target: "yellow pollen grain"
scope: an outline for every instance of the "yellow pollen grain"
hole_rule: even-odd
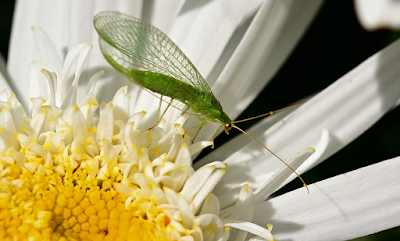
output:
[[[90,203],[93,205],[100,200],[100,193],[99,191],[95,191],[91,193],[90,192],[89,199]]]
[[[60,194],[57,198],[56,204],[61,207],[65,207],[67,204],[67,200],[65,196],[66,195]]]
[[[45,150],[49,150],[51,145],[51,143],[49,142],[45,142],[43,145],[43,149]]]
[[[100,200],[94,204],[94,209],[95,207],[96,211],[99,211],[104,209],[106,204],[104,200]]]
[[[100,219],[106,219],[108,218],[108,214],[109,214],[108,210],[104,209],[101,209],[97,214]]]
[[[63,211],[63,216],[62,214],[63,218],[63,219],[67,219],[71,217],[71,210],[67,208],[66,207]]]
[[[56,206],[53,211],[54,214],[57,215],[62,215],[63,211],[63,207],[59,206]]]
[[[78,222],[82,224],[86,222],[88,220],[88,216],[86,214],[82,213],[76,218],[78,218]]]
[[[96,133],[96,127],[95,126],[93,127],[88,127],[87,129],[89,133]]]
[[[161,148],[160,146],[156,146],[158,147],[154,148],[153,152],[156,154],[156,153],[160,152]]]
[[[86,215],[90,217],[90,216],[95,215],[97,211],[96,210],[94,207],[95,206],[89,206],[84,210],[86,211],[84,211]]]
[[[111,201],[107,202],[106,206],[108,210],[109,211],[111,211],[116,207],[116,203],[117,204],[115,200],[109,200]]]
[[[76,206],[72,211],[73,215],[77,217],[83,212],[83,210],[81,206]]]
[[[78,221],[76,217],[74,216],[72,216],[68,221],[71,226],[75,226],[75,225]]]
[[[87,209],[85,208],[89,207],[90,203],[89,199],[86,197],[80,202],[80,206],[84,209]]]
[[[90,226],[91,225],[87,222],[81,224],[81,229],[85,231],[89,230]]]
[[[93,215],[89,217],[89,223],[92,225],[97,225],[99,222],[100,218],[98,216],[94,215]]]
[[[96,99],[91,99],[91,104],[95,106],[98,106],[99,103],[98,102]]]

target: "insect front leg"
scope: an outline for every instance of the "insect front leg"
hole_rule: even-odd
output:
[[[202,127],[207,124],[207,121],[203,118],[196,114],[194,114],[202,123],[198,125],[193,127],[186,130],[186,134],[187,133],[192,130],[197,128],[197,131],[191,142],[193,144]]]
[[[211,141],[213,142],[212,146],[211,147],[213,150],[214,148],[214,139],[215,139],[220,130],[224,125],[220,125],[219,127],[214,134]]]

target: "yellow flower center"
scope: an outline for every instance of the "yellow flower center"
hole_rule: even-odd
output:
[[[0,240],[25,240],[29,238],[35,240],[79,240],[169,240],[168,226],[170,219],[163,212],[151,217],[147,216],[143,209],[149,207],[148,203],[139,201],[138,208],[125,209],[125,202],[127,198],[121,195],[104,183],[101,188],[98,182],[94,181],[85,188],[71,185],[65,186],[58,182],[63,180],[56,174],[48,178],[44,176],[34,175],[25,171],[17,180],[23,180],[18,187],[2,182],[1,189],[7,188],[12,195],[0,194]],[[19,169],[16,164],[15,169]]]
[[[91,107],[95,100],[87,99],[88,104],[74,105],[63,111],[51,106],[42,106],[31,119],[26,118],[20,129],[0,150],[0,240],[177,240],[185,236],[201,237],[202,230],[214,230],[211,221],[204,224],[195,221],[195,213],[200,208],[196,206],[194,211],[188,208],[197,193],[186,192],[185,196],[179,194],[194,171],[191,166],[190,152],[187,144],[189,139],[180,125],[174,125],[169,132],[159,127],[148,130],[135,128],[146,113],[136,113],[129,119],[114,119],[114,104],[109,104],[103,109],[97,122],[83,118],[92,116],[96,108]],[[12,116],[11,105],[0,112],[4,119]],[[11,132],[15,128],[2,124],[0,135]],[[209,167],[216,170],[224,168]],[[0,140],[6,140],[4,134]]]

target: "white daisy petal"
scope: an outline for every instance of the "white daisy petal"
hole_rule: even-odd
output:
[[[253,223],[248,222],[225,219],[223,221],[226,226],[235,228],[243,230],[256,235],[267,240],[275,240],[274,238],[268,229],[263,228]]]
[[[186,143],[183,143],[176,157],[175,163],[180,166],[190,166],[192,165],[191,160],[191,156],[189,150],[189,149]]]
[[[102,70],[98,72],[93,75],[88,82],[86,86],[85,94],[86,93],[93,93],[95,88],[95,85],[97,81],[100,77],[104,75],[104,71]]]
[[[234,0],[234,2],[225,0],[219,0],[207,3],[203,8],[196,8],[192,2],[186,2],[182,7],[181,12],[185,12],[190,9],[194,9],[188,14],[180,14],[174,22],[171,29],[168,32],[168,36],[175,42],[189,58],[199,70],[206,79],[212,70],[234,32],[239,25],[261,5],[262,1],[254,1],[250,2],[241,0]],[[206,30],[203,26],[209,26]]]
[[[355,0],[354,3],[357,16],[362,26],[367,30],[371,31],[376,30],[380,28],[393,29],[398,30],[400,27],[400,18],[399,14],[400,10],[400,5],[397,1],[385,0],[376,1],[370,0]]]
[[[201,209],[200,216],[203,214],[213,214],[217,216],[219,216],[220,210],[220,205],[218,197],[217,198],[214,194],[210,193],[205,199],[203,205]]]
[[[19,146],[17,139],[14,134],[16,131],[16,129],[13,118],[9,110],[3,108],[1,109],[0,110],[0,137],[3,143],[1,152],[2,151],[4,151],[9,148],[12,147],[16,150],[18,150]]]
[[[8,101],[11,105],[11,109],[9,110],[13,117],[16,127],[17,130],[19,130],[22,125],[23,127],[24,123],[24,118],[26,115],[24,110],[21,104],[18,100],[14,94],[12,94],[8,100]]]
[[[328,179],[309,186],[311,194],[307,194],[301,189],[297,190],[267,201],[257,206],[253,221],[261,225],[265,225],[266,220],[273,223],[275,236],[277,240],[296,237],[296,239],[321,240],[321,235],[327,240],[347,240],[366,235],[400,225],[400,219],[396,212],[400,207],[399,201],[400,195],[398,168],[400,168],[400,157],[385,161]]]
[[[11,91],[12,90],[8,82],[7,81],[6,77],[7,69],[4,59],[2,55],[0,55],[0,90],[2,90],[7,89]],[[1,101],[1,97],[0,99]]]
[[[65,108],[70,105],[76,103],[80,99],[78,93],[77,94],[78,88],[78,82],[82,72],[84,66],[87,60],[88,55],[93,46],[92,44],[81,44],[76,46],[71,50],[67,56],[65,61],[62,75],[57,89],[59,98],[57,103],[61,103],[61,108]],[[75,69],[74,78],[71,84],[68,83],[67,78],[67,74],[68,74],[72,64],[75,64],[76,68]]]
[[[48,70],[44,69],[42,69],[41,72],[46,78],[48,83],[49,89],[49,96],[50,94],[49,104],[54,105],[55,105],[56,101],[56,97],[55,99],[57,88],[57,77],[55,73],[53,72],[49,72]],[[40,79],[36,79],[36,81],[40,81]]]
[[[8,89],[6,88],[1,91],[0,92],[0,101],[2,102],[6,102],[8,100],[9,96]]]
[[[61,68],[62,64],[60,58],[57,54],[56,49],[53,43],[48,35],[42,28],[34,26],[32,26],[32,30],[34,34],[38,48],[42,61],[43,67],[57,73],[57,74],[61,74]]]
[[[115,119],[118,119],[123,121],[126,122],[130,116],[129,109],[130,111],[130,95],[127,94],[127,86],[124,86],[119,89],[113,99],[114,109],[114,113]]]
[[[195,213],[199,209],[206,196],[213,190],[215,186],[223,176],[225,174],[226,170],[222,169],[217,169],[210,177],[202,187],[196,196],[191,204],[191,208]]]
[[[141,13],[142,5],[141,1],[117,1],[113,2],[92,0],[85,2],[48,2],[44,0],[36,0],[25,3],[21,3],[17,2],[11,37],[8,65],[8,69],[11,77],[14,81],[19,81],[13,87],[13,91],[19,96],[19,100],[26,109],[29,105],[29,97],[21,93],[29,93],[27,82],[27,69],[20,66],[27,66],[34,60],[41,60],[34,37],[29,29],[33,26],[39,26],[47,32],[53,42],[56,43],[55,48],[59,57],[63,59],[68,50],[77,44],[85,42],[97,43],[98,37],[93,27],[93,15],[98,12],[108,10],[114,10],[123,12],[140,17]],[[119,79],[115,79],[113,85],[103,81],[98,83],[98,91],[102,91],[103,98],[100,100],[110,100],[118,88],[126,84],[125,80]],[[102,66],[107,67],[106,62],[98,49],[91,60],[90,66],[95,67]],[[109,79],[112,75],[119,76],[117,72],[107,68]],[[139,88],[134,85],[130,84],[131,91],[135,92]],[[48,69],[51,71],[58,71],[54,69]]]
[[[204,149],[209,146],[212,146],[214,144],[213,141],[201,141],[197,142],[191,145],[190,145],[189,149],[191,157],[192,156],[196,154],[200,151]]]
[[[185,186],[181,192],[181,195],[185,197],[187,201],[192,201],[196,194],[201,188],[213,172],[215,169],[215,167],[206,167],[199,169],[196,173],[187,179]]]
[[[49,82],[45,75],[40,71],[44,68],[43,64],[36,61],[32,61],[29,65],[28,78],[29,93],[31,97],[43,97],[47,99],[51,98],[50,93],[51,95],[51,91],[49,90]],[[54,85],[55,84],[51,83],[50,84]]]
[[[97,128],[96,136],[97,140],[98,140],[102,141],[103,139],[112,140],[113,130],[113,124],[114,126],[113,119],[114,119],[113,114],[113,104],[107,104],[106,108],[104,109],[100,115],[99,122]]]
[[[258,189],[255,191],[256,201],[257,203],[262,201],[269,197],[272,193],[276,191],[283,185],[290,175],[294,175],[297,177],[287,166],[282,166],[279,170]],[[288,161],[287,163],[291,168],[295,169],[303,163],[315,152],[315,148],[308,148],[301,151]]]

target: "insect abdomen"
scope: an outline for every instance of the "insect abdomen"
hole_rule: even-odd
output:
[[[147,71],[142,71],[130,69],[124,73],[131,81],[149,90],[160,94],[180,101],[188,106],[188,107],[193,108],[192,103],[204,103],[205,99],[204,100],[205,94],[202,90],[194,88],[194,87],[184,82],[175,79],[175,78],[161,74],[156,73]]]

